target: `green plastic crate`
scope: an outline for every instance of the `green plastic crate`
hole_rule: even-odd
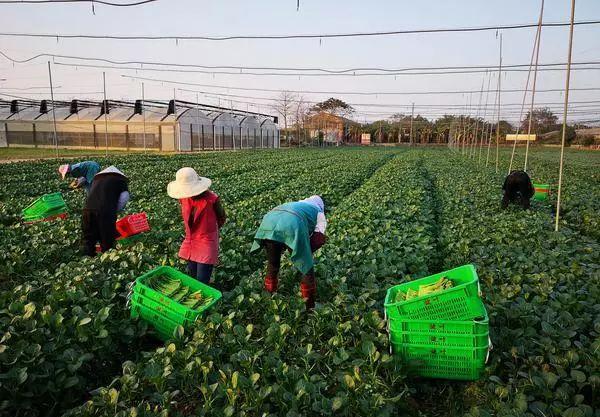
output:
[[[143,305],[137,303],[136,301],[132,300],[131,303],[131,310],[130,314],[131,318],[141,318],[150,324],[155,330],[158,336],[163,340],[173,339],[173,334],[178,324],[163,315],[159,312],[150,309]]]
[[[119,238],[115,241],[119,244],[123,246],[129,246],[134,244],[141,240],[141,238],[145,237],[145,233],[140,233],[138,234],[137,234],[122,238]]]
[[[22,217],[26,220],[38,220],[53,215],[62,213],[66,211],[66,205],[60,192],[47,194],[39,198],[22,210]]]
[[[167,316],[172,320],[176,320],[180,317],[193,321],[206,310],[213,306],[222,296],[221,292],[171,267],[165,266],[161,266],[143,275],[137,279],[133,290],[134,294],[139,294],[167,308]],[[155,290],[146,285],[148,279],[157,275],[166,275],[172,278],[181,280],[184,285],[190,287],[193,292],[200,290],[203,296],[208,296],[212,297],[212,301],[208,304],[197,309],[191,309]]]
[[[138,293],[134,292],[132,295],[132,302],[134,302],[138,305],[141,305],[148,309],[159,313],[168,318],[175,323],[186,327],[195,320],[186,318],[185,316],[178,313],[172,310],[168,307],[163,304],[153,300]]]
[[[458,380],[477,380],[483,375],[489,352],[489,346],[484,346],[472,348],[462,347],[441,347],[433,345],[418,346],[392,343],[392,349],[393,353],[401,358],[402,363],[406,366],[409,375],[433,378],[438,378]]]
[[[534,183],[533,185],[535,193],[534,194],[534,199],[539,201],[543,201],[548,199],[549,194],[550,190],[550,185],[548,184],[538,184]]]
[[[438,320],[434,321],[393,319],[389,319],[389,326],[390,340],[392,344],[427,345],[431,345],[443,347],[479,347],[488,345],[489,333],[489,320],[487,315],[477,319],[464,321],[452,321]]]
[[[439,319],[444,320],[468,320],[478,317],[485,316],[485,308],[479,297],[480,291],[478,277],[474,266],[470,264],[395,286],[388,289],[384,303],[385,315],[391,319],[410,319],[433,320]],[[405,292],[409,289],[418,290],[420,285],[433,283],[445,276],[453,281],[454,287],[436,293],[414,298],[408,301],[395,302],[395,298],[398,291]]]

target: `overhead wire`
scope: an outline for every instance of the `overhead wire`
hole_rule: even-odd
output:
[[[357,72],[374,71],[385,73],[402,72],[425,70],[471,69],[493,69],[492,65],[451,66],[427,67],[390,68],[376,67],[362,67],[339,69],[334,69],[311,67],[286,67],[252,66],[216,65],[209,65],[178,63],[155,62],[149,61],[127,60],[122,61],[104,58],[78,56],[47,53],[40,53],[24,59],[19,59],[13,58],[0,50],[1,55],[11,62],[19,64],[30,62],[40,58],[53,58],[104,62],[117,65],[150,65],[168,67],[179,67],[213,69],[233,69],[241,71],[248,70],[283,71],[292,71],[303,72],[307,71],[320,72],[331,74],[345,74]],[[504,66],[506,68],[518,68],[527,67],[527,64],[512,64]],[[546,67],[566,65],[566,63],[547,63],[538,65]],[[590,62],[573,63],[576,65],[587,65],[600,64],[600,61],[588,61]]]
[[[199,69],[194,70],[175,68],[160,68],[134,67],[70,63],[55,61],[54,65],[73,67],[125,70],[148,72],[190,73],[195,74],[220,75],[249,76],[292,77],[386,77],[425,75],[452,75],[484,73],[489,71],[489,68],[482,69],[445,71],[441,70],[433,71],[390,72],[384,73],[315,73],[305,72],[301,73],[285,72],[255,72],[246,70],[242,71],[201,70]],[[579,71],[600,70],[600,67],[585,66],[571,69]],[[550,72],[555,71],[566,71],[562,68],[543,68],[538,71]],[[503,72],[527,72],[527,69],[509,68]],[[590,62],[583,65],[592,65]]]
[[[334,33],[311,34],[253,35],[228,35],[224,36],[194,35],[104,35],[82,34],[63,34],[2,32],[0,36],[29,37],[67,39],[73,38],[92,39],[127,40],[192,40],[215,41],[246,40],[273,40],[296,39],[316,39],[362,37],[385,36],[392,36],[414,34],[454,33],[524,29],[537,27],[538,23],[524,23],[522,24],[512,24],[468,27],[444,28],[409,29],[384,31],[362,32]],[[27,4],[69,2],[90,2],[115,6],[134,6],[152,2],[158,0],[148,0],[125,4],[96,0],[72,0],[4,1],[0,0],[0,4],[21,3]],[[549,22],[544,24],[545,27],[565,27],[571,24],[567,22]],[[600,24],[600,20],[575,21],[575,25],[595,25]]]
[[[118,7],[129,7],[141,5],[158,1],[159,0],[141,0],[133,2],[125,3],[112,2],[104,0],[0,0],[0,4],[41,4],[64,3],[95,3],[109,6]]]

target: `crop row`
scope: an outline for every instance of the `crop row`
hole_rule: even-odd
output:
[[[429,152],[424,158],[428,171],[432,174],[441,204],[441,244],[444,249],[443,257],[446,268],[470,262],[475,263],[483,286],[494,346],[488,367],[488,379],[464,388],[461,396],[446,399],[445,409],[462,409],[469,416],[547,416],[554,415],[591,417],[600,407],[600,399],[597,394],[600,387],[600,324],[598,307],[600,303],[600,247],[597,242],[565,227],[559,233],[553,232],[553,218],[545,203],[535,204],[530,212],[517,209],[499,210],[502,175],[496,175],[492,170],[480,169],[458,156],[435,160]]]
[[[404,382],[402,369],[390,354],[381,309],[382,294],[387,283],[414,274],[428,273],[429,252],[435,243],[433,231],[435,218],[422,169],[414,162],[409,164],[401,154],[383,166],[366,182],[340,201],[330,217],[329,241],[320,254],[317,269],[319,301],[316,311],[307,315],[297,294],[298,278],[288,263],[284,263],[280,292],[272,297],[262,291],[261,268],[240,281],[238,286],[226,294],[216,312],[197,323],[195,333],[183,343],[175,342],[146,355],[141,361],[123,363],[123,376],[97,391],[98,395],[69,414],[90,416],[162,415],[168,411],[170,415],[298,415],[342,413],[390,415],[408,406],[404,399],[411,392]],[[302,193],[301,189],[288,189],[289,193]],[[402,265],[396,261],[402,258],[407,260]]]
[[[48,265],[31,270],[27,282],[0,294],[0,305],[7,306],[0,311],[0,321],[5,332],[0,343],[0,358],[3,380],[0,390],[5,401],[2,405],[4,411],[19,410],[24,414],[34,415],[41,410],[49,410],[50,415],[58,413],[82,398],[82,394],[112,376],[123,360],[142,358],[137,352],[152,345],[143,337],[147,327],[142,323],[131,322],[125,309],[126,285],[143,272],[158,264],[175,264],[180,225],[176,203],[166,197],[162,189],[164,170],[155,171],[151,162],[137,171],[131,170],[132,178],[145,178],[145,182],[140,181],[135,188],[141,199],[157,196],[156,187],[161,187],[161,195],[155,203],[141,208],[151,212],[170,206],[171,218],[154,218],[153,225],[158,230],[145,241],[125,250],[114,250],[94,259],[84,259],[74,256],[55,267]],[[328,166],[317,165],[298,174],[292,182],[299,190],[309,182],[333,196],[357,186],[387,159],[384,154],[369,154],[349,156],[338,154],[331,157]],[[256,224],[251,220],[267,207],[255,207],[242,200],[229,202],[227,206],[231,221],[223,231],[223,265],[227,266],[244,259],[251,237],[251,228]],[[32,226],[41,244],[50,231],[73,235],[78,235],[76,220]],[[265,167],[262,175],[286,180],[291,168],[283,162],[278,169],[272,164]],[[276,199],[283,203],[289,191],[284,188],[276,188]],[[229,274],[226,267],[217,269],[217,281]],[[343,167],[343,174],[335,176],[331,166]],[[178,166],[174,164],[166,170],[171,176]],[[240,279],[243,269],[230,279]],[[249,222],[239,231],[237,223]],[[258,175],[253,171],[249,176]]]

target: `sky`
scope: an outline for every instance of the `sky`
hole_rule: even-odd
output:
[[[45,4],[0,4],[0,33],[92,34],[97,35],[245,35],[316,34],[537,23],[541,0],[506,0],[499,2],[476,0],[365,1],[351,0],[300,0],[300,9],[296,10],[296,0],[243,1],[239,0],[161,0],[137,7],[112,7],[95,4],[95,15],[89,3]],[[306,102],[317,102],[333,96],[352,104],[356,110],[354,118],[362,122],[385,118],[396,112],[410,114],[413,102],[416,113],[432,119],[446,113],[467,113],[492,118],[494,94],[478,93],[490,83],[492,89],[496,87],[497,73],[379,76],[260,76],[240,74],[208,74],[175,72],[176,67],[162,67],[165,71],[151,71],[149,65],[126,65],[139,69],[89,68],[80,64],[109,65],[101,63],[42,57],[24,64],[14,64],[0,55],[0,99],[16,96],[40,99],[50,97],[47,60],[51,60],[56,99],[102,99],[104,70],[108,99],[133,100],[141,98],[141,80],[132,77],[151,78],[144,81],[146,99],[177,99],[274,114],[272,99],[282,90],[342,92],[397,92],[401,95],[301,94]],[[132,40],[48,39],[0,36],[0,51],[14,59],[21,60],[43,53],[100,58],[115,60],[244,67],[277,67],[342,69],[360,67],[402,68],[477,65],[498,66],[499,40],[495,31],[465,33],[409,34],[380,37],[272,40],[236,40],[216,42],[195,40]],[[571,120],[600,120],[600,63],[591,70],[571,72],[571,88],[599,87],[598,91],[571,91]],[[530,63],[536,28],[503,31],[503,65]],[[567,61],[568,27],[553,28],[543,27],[539,63],[562,63]],[[575,26],[573,62],[600,61],[600,25]],[[570,14],[570,0],[545,0],[544,22],[568,22]],[[516,121],[519,117],[524,92],[502,92],[501,118]],[[600,20],[600,0],[577,0],[575,21]],[[537,89],[564,89],[565,71],[538,72]],[[502,89],[525,89],[527,71],[502,73]],[[536,93],[536,103],[545,103],[562,116],[563,92]],[[409,94],[405,93],[468,90],[476,93],[434,94]],[[234,90],[235,87],[276,90],[272,92]],[[155,79],[206,85],[200,86],[173,84]]]

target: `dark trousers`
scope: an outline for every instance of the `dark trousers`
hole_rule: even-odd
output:
[[[284,251],[288,249],[286,245],[280,242],[269,240],[263,240],[263,246],[265,249],[267,257],[267,276],[274,278],[278,278],[279,274],[281,261],[281,257]],[[310,268],[312,269],[303,277],[302,283],[306,280],[309,282],[314,283],[314,268]]]
[[[208,284],[210,280],[214,266],[210,264],[206,264],[192,261],[188,261],[188,274],[199,281],[205,284]]]
[[[515,203],[521,206],[525,209],[530,209],[530,199],[523,197],[520,192],[509,191],[505,191],[503,197],[501,206],[506,209],[510,203]]]
[[[96,252],[96,243],[100,242],[100,247],[103,252],[108,250],[113,247],[117,235],[116,226],[116,214],[108,214],[99,212],[98,210],[84,209],[82,215],[82,245],[84,254],[90,256],[95,256]]]

